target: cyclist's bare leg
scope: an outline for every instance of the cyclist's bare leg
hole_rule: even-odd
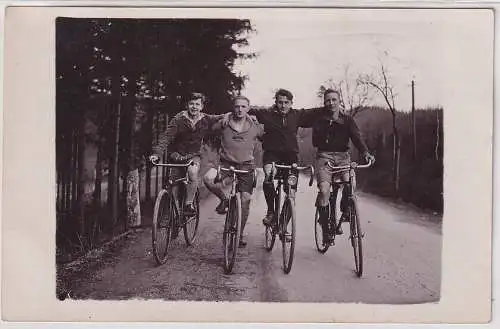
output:
[[[242,192],[240,193],[241,199],[241,212],[242,218],[240,236],[240,246],[244,246],[247,244],[246,243],[243,239],[243,235],[245,226],[249,216],[251,198],[251,194],[247,192]]]
[[[223,186],[222,182],[218,182],[216,183],[214,182],[217,175],[217,170],[213,168],[210,168],[204,176],[204,183],[208,190],[214,194],[221,200],[227,199],[228,198],[224,191],[223,190]]]
[[[330,238],[328,234],[328,219],[329,211],[328,206],[329,200],[331,183],[327,181],[323,181],[318,184],[318,207],[320,219],[320,222],[322,226],[323,236],[323,243],[327,242]]]
[[[223,190],[223,186],[222,182],[215,183],[215,179],[217,176],[217,170],[211,167],[204,176],[203,180],[205,185],[208,189],[210,191],[217,196],[220,200],[220,202],[216,209],[219,214],[224,214],[227,210],[228,204],[229,206],[228,198],[226,194]]]
[[[188,176],[189,180],[187,185],[186,188],[186,201],[185,199],[186,204],[192,204],[194,200],[194,198],[198,185],[198,175],[200,166],[199,162],[195,162],[195,164],[193,165],[188,167]]]
[[[274,211],[275,188],[272,179],[272,164],[265,164],[263,169],[265,176],[263,184],[263,190],[267,205],[267,211],[266,216],[263,221],[265,225],[270,225],[272,220],[272,215]]]
[[[331,187],[329,182],[323,181],[325,182],[320,182],[318,187],[319,189],[319,195],[318,202],[320,207],[324,207],[328,206],[330,191],[330,187]]]

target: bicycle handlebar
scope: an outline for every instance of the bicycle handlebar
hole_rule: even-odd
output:
[[[366,164],[362,165],[357,164],[356,162],[352,162],[348,165],[340,166],[333,166],[331,162],[332,161],[328,161],[327,163],[327,166],[331,168],[333,170],[344,171],[352,169],[365,168],[366,168],[370,167],[373,163],[373,161],[372,160],[368,160],[370,161]]]
[[[295,163],[294,163],[291,165],[286,165],[276,164],[274,161],[272,164],[273,168],[272,172],[274,172],[274,168],[283,169],[294,169],[300,171],[307,169],[310,169],[311,173],[311,177],[309,182],[309,186],[312,186],[314,179],[314,168],[311,164],[311,166],[306,166],[300,167]]]
[[[180,164],[164,163],[157,163],[153,161],[151,161],[152,164],[156,166],[167,167],[188,167],[195,164],[193,160],[190,160],[190,161],[184,164]]]
[[[227,171],[237,173],[250,173],[250,170],[243,170],[235,169],[235,167],[233,166],[228,167],[230,168],[226,168],[219,166],[218,167],[217,171],[219,175],[220,173],[220,171]]]

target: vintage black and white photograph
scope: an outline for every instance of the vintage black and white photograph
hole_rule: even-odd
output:
[[[491,319],[493,60],[493,14],[492,10],[299,8],[187,8],[8,7],[5,17],[5,69],[2,158],[2,319],[10,321],[151,321],[394,323],[484,323]]]
[[[446,98],[451,96],[455,77],[443,72],[442,27],[437,15],[413,17],[410,11],[379,19],[376,11],[371,15],[308,16],[301,20],[268,16],[260,19],[224,18],[170,18],[158,19],[57,17],[56,22],[56,128],[57,215],[56,234],[57,298],[102,300],[157,299],[172,301],[330,302],[341,303],[394,304],[436,303],[440,301],[443,203],[443,120]]]

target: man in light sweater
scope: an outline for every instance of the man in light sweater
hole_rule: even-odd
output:
[[[246,242],[243,238],[243,233],[249,214],[251,195],[253,193],[255,162],[253,154],[256,140],[260,138],[264,132],[262,127],[255,118],[250,117],[247,113],[250,108],[250,103],[247,97],[237,95],[234,99],[234,106],[233,111],[227,120],[222,119],[213,125],[212,129],[220,134],[221,138],[220,159],[220,166],[227,167],[233,166],[237,169],[242,170],[249,170],[248,174],[238,174],[237,192],[241,193],[242,211],[242,222],[240,234],[240,247],[246,246]],[[214,168],[210,168],[204,176],[204,182],[208,189],[220,199],[220,203],[215,210],[220,214],[226,213],[229,205],[228,197],[222,188],[222,183],[214,183],[218,171]],[[221,172],[223,180],[229,177],[229,172]]]

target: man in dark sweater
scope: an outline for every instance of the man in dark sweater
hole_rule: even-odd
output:
[[[293,99],[293,95],[290,91],[283,89],[279,89],[275,94],[275,103],[271,108],[261,110],[251,109],[248,114],[255,116],[260,123],[264,125],[264,134],[262,138],[263,158],[263,167],[265,175],[263,186],[263,190],[267,205],[267,213],[263,221],[264,225],[271,225],[274,213],[275,188],[271,176],[273,162],[280,164],[290,165],[298,162],[298,154],[299,150],[297,140],[297,132],[299,127],[310,127],[314,121],[315,117],[319,115],[321,109],[298,110],[292,108]]]
[[[326,164],[330,161],[336,166],[349,165],[351,161],[349,153],[349,141],[352,141],[355,146],[366,161],[375,160],[373,156],[368,152],[368,149],[362,139],[360,131],[354,119],[342,111],[340,105],[340,94],[336,90],[329,89],[324,92],[324,107],[316,118],[312,126],[313,130],[312,137],[313,146],[317,148],[317,164],[316,162],[318,186],[319,190],[317,202],[324,234],[327,232],[329,194],[332,180],[338,178],[343,181],[348,180],[348,172],[333,175]],[[336,234],[343,234],[340,226]],[[331,238],[324,235],[324,241],[326,241]],[[341,207],[345,210],[345,200]]]
[[[194,160],[194,165],[188,167],[188,173],[189,181],[187,185],[184,212],[187,215],[194,215],[195,211],[193,204],[195,194],[198,187],[198,175],[200,167],[200,156],[203,137],[208,133],[214,123],[224,117],[224,114],[218,115],[209,115],[202,112],[205,101],[205,96],[200,93],[192,93],[189,98],[187,104],[187,109],[180,112],[172,118],[167,127],[166,131],[160,135],[157,145],[153,146],[153,154],[149,158],[155,162],[159,161],[159,156],[164,150],[168,150],[168,158],[172,161],[180,163]],[[175,177],[181,175],[184,169],[180,168],[172,168],[171,175]]]

